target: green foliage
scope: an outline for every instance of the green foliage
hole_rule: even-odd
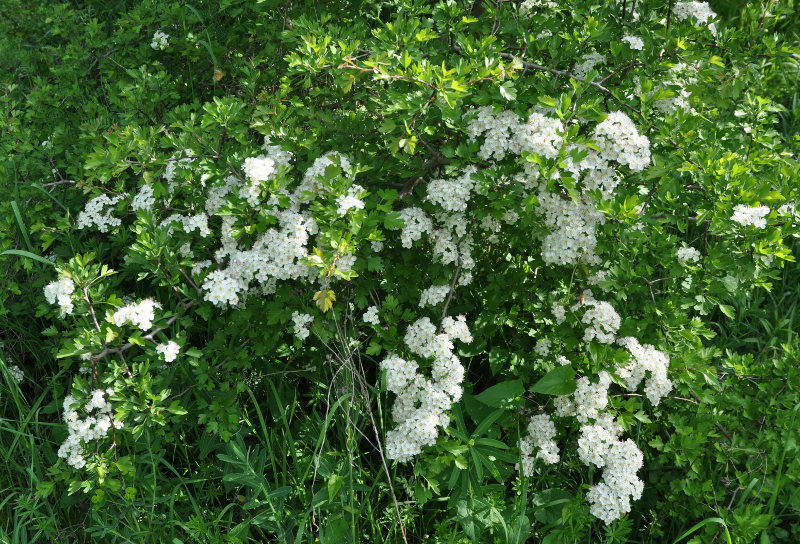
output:
[[[287,542],[604,542],[800,542],[798,438],[800,395],[797,246],[799,201],[800,49],[795,1],[717,5],[716,31],[675,15],[675,2],[486,2],[401,0],[292,3],[258,0],[51,3],[8,0],[0,7],[0,189],[0,265],[5,288],[0,291],[0,539],[4,542]],[[624,517],[607,526],[591,514],[586,497],[602,471],[582,463],[577,453],[580,424],[558,420],[559,464],[535,461],[529,478],[516,470],[529,415],[552,413],[555,402],[607,368],[614,375],[608,409],[644,453],[644,494]],[[387,432],[396,426],[393,394],[379,363],[394,353],[418,360],[421,374],[430,375],[435,362],[412,354],[404,337],[410,324],[428,317],[440,333],[443,317],[466,315],[473,342],[454,341],[453,353],[465,368],[462,397],[449,408],[436,440],[406,464],[387,459]],[[308,169],[323,155],[328,160],[297,200],[316,228],[296,266],[307,267],[309,281],[276,281],[228,306],[208,298],[208,272],[223,267],[218,238],[248,249],[281,226]],[[470,200],[471,254],[443,261],[432,238],[403,245],[404,211],[415,206],[431,217],[443,213],[427,191],[432,180],[456,178],[475,166]],[[631,358],[623,346],[585,339],[587,288],[621,315],[618,337],[634,337],[670,355],[671,392],[658,406],[626,388],[619,371]],[[524,118],[538,112],[564,123],[563,145],[553,156],[525,151],[521,158],[486,159],[468,126],[475,109],[486,106]],[[541,241],[552,231],[542,218],[538,184],[567,203],[589,198],[606,219],[596,234],[598,262],[547,263]],[[591,130],[614,112],[624,112],[648,140],[652,158],[644,171],[620,166],[612,199],[569,168],[599,149]],[[97,390],[107,391],[109,432],[85,447],[86,466],[77,468],[57,453],[67,436],[65,397],[86,403]],[[264,154],[263,137],[293,156],[266,179],[250,178],[244,161]],[[79,214],[94,197],[114,198],[109,229],[80,228]],[[117,317],[119,310],[151,297],[160,304],[147,327]],[[769,206],[764,229],[732,221],[735,205]],[[71,308],[45,301],[44,288],[59,279],[72,281]],[[210,193],[232,177],[238,185],[209,212]],[[419,303],[422,291],[444,285],[446,298],[427,307]],[[182,226],[182,217],[203,215],[210,234]],[[155,204],[133,209],[131,199],[150,187]],[[699,259],[681,263],[675,253],[683,245],[698,249]],[[601,52],[606,60],[580,72],[586,53]],[[170,34],[166,48],[149,46],[156,30]],[[620,39],[629,34],[643,38],[642,51]],[[164,356],[171,341],[181,348],[175,361]],[[342,211],[340,201],[349,195],[362,203]],[[374,307],[379,325],[362,319]],[[310,317],[305,337],[297,315]]]

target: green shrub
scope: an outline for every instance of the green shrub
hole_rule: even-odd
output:
[[[177,2],[153,1],[82,5],[7,2],[2,11],[3,106],[0,172],[9,196],[0,242],[6,283],[2,313],[6,387],[2,395],[6,539],[21,542],[329,542],[661,542],[682,539],[791,542],[797,540],[796,339],[759,341],[765,352],[753,352],[738,331],[751,299],[785,284],[798,227],[797,118],[798,44],[793,3],[751,5],[720,19],[702,3],[649,2],[330,2],[314,5],[261,1]],[[769,322],[793,331],[794,311]]]

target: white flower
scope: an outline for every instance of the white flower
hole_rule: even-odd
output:
[[[537,342],[535,346],[534,351],[542,357],[546,357],[550,353],[551,345],[551,340],[544,338],[540,338]]]
[[[57,302],[61,310],[65,314],[72,314],[74,307],[71,295],[75,290],[75,284],[68,278],[63,278],[47,285],[44,289],[44,295],[46,299],[51,305]]]
[[[104,194],[94,198],[87,203],[83,211],[80,212],[77,219],[77,228],[80,229],[88,228],[95,225],[100,232],[107,233],[110,226],[119,226],[122,220],[111,215],[116,204],[128,196],[125,193],[111,198]]]
[[[596,230],[597,226],[605,222],[605,215],[597,209],[593,199],[585,196],[578,201],[562,198],[561,195],[542,190],[538,196],[537,212],[544,216],[544,224],[550,231],[542,241],[541,255],[546,264],[569,265],[580,263],[591,264],[599,264],[600,260],[595,251],[597,243]]]
[[[600,157],[608,161],[615,161],[622,164],[628,165],[631,170],[635,172],[643,170],[650,163],[651,157],[648,137],[639,134],[632,120],[623,112],[616,111],[608,114],[605,120],[596,126],[594,133],[600,150]]]
[[[120,327],[128,323],[132,324],[143,331],[147,331],[152,328],[155,317],[155,308],[161,308],[160,304],[152,299],[145,299],[138,303],[127,305],[115,311],[112,317],[114,324]]]
[[[519,155],[519,145],[516,136],[520,126],[519,117],[513,112],[508,110],[495,114],[491,106],[483,106],[475,110],[471,111],[467,115],[472,117],[468,123],[467,130],[470,141],[474,141],[480,136],[484,136],[484,141],[478,153],[479,157],[484,160],[502,160],[508,152]]]
[[[160,344],[156,346],[156,351],[161,354],[166,362],[171,362],[176,359],[180,349],[180,346],[174,341],[170,340],[165,344]]]
[[[471,192],[475,186],[475,182],[471,177],[478,169],[470,165],[460,177],[452,179],[438,179],[430,181],[427,186],[427,199],[447,211],[455,212],[466,211]]]
[[[386,372],[387,388],[397,396],[392,410],[392,417],[398,425],[386,434],[386,458],[407,461],[422,451],[422,447],[434,444],[438,435],[438,428],[449,424],[449,417],[446,412],[452,404],[460,399],[463,392],[461,385],[464,378],[464,369],[458,358],[453,352],[453,340],[457,339],[468,344],[473,340],[463,315],[457,318],[447,317],[442,321],[442,333],[436,335],[436,328],[428,318],[422,318],[409,326],[404,340],[410,350],[425,357],[434,357],[430,380],[417,372],[418,366],[415,361],[407,361],[394,354],[388,356],[381,364],[381,369]]]
[[[676,255],[679,263],[683,266],[690,262],[698,262],[701,257],[701,253],[697,249],[686,246],[678,248]]]
[[[97,389],[91,393],[91,397],[85,405],[81,405],[72,395],[67,395],[64,400],[63,407],[63,420],[67,424],[68,436],[58,450],[58,457],[65,459],[68,464],[77,469],[83,468],[86,464],[85,453],[85,447],[90,442],[102,439],[111,428],[120,429],[124,424],[120,421],[113,421],[112,408],[106,397],[110,397],[114,393],[113,389]],[[83,412],[84,418],[80,416],[79,411]]]
[[[744,226],[752,225],[757,228],[762,229],[767,226],[766,217],[770,212],[770,208],[766,206],[762,206],[752,207],[744,205],[738,205],[734,207],[734,213],[730,219]]]
[[[558,119],[553,118],[534,112],[528,118],[527,122],[520,125],[516,135],[519,150],[549,158],[556,158],[563,143],[564,124]]]
[[[15,382],[19,384],[23,381],[24,377],[24,372],[16,365],[12,365],[14,366],[8,367],[8,371],[10,375]]]
[[[308,327],[308,325],[312,323],[314,319],[310,314],[306,314],[294,311],[292,315],[292,319],[294,323],[294,333],[297,338],[304,341],[310,334]]]
[[[163,50],[167,48],[169,35],[159,30],[154,33],[152,40],[150,45],[152,49],[157,50]]]
[[[553,302],[551,307],[551,311],[553,314],[557,324],[560,324],[564,322],[566,318],[566,308],[562,305],[557,302]]]
[[[558,462],[560,458],[558,445],[554,439],[557,433],[555,426],[550,416],[543,414],[531,416],[528,426],[528,435],[520,442],[521,458],[518,468],[524,476],[529,477],[533,476],[533,462],[534,458],[533,453],[534,449],[538,449],[536,457],[540,459],[546,464],[554,464]]]
[[[713,34],[716,35],[716,28],[714,24],[707,24],[711,19],[716,18],[717,14],[712,10],[707,2],[688,1],[676,3],[673,7],[673,13],[676,19],[680,21],[693,17],[696,21],[695,26],[706,25]]]
[[[606,62],[605,57],[601,54],[594,52],[586,54],[582,58],[582,63],[576,65],[572,73],[581,78],[585,77],[587,73],[594,69],[597,64],[601,64]]]
[[[621,319],[619,315],[608,302],[598,301],[589,297],[585,297],[584,303],[590,307],[583,316],[582,323],[589,325],[585,330],[583,340],[587,343],[594,339],[600,342],[609,344],[614,341],[616,332],[619,328],[621,324]]]
[[[637,50],[641,50],[644,48],[644,44],[643,40],[639,37],[627,35],[622,38],[622,41],[627,43],[631,49]]]
[[[378,311],[378,306],[370,306],[367,310],[363,315],[362,320],[367,323],[377,326],[379,326],[380,322]]]
[[[337,213],[342,216],[346,215],[351,209],[364,209],[364,201],[357,197],[365,192],[365,190],[361,185],[353,185],[348,190],[347,194],[339,196],[336,200],[338,206]]]
[[[654,406],[658,406],[662,398],[666,396],[672,389],[673,385],[668,376],[669,356],[650,345],[642,345],[633,337],[620,338],[618,343],[626,348],[631,356],[630,363],[617,371],[619,375],[625,382],[626,386],[629,390],[635,390],[647,373],[651,374],[645,383],[645,393],[647,397]]]
[[[132,201],[132,208],[135,210],[145,210],[152,211],[155,200],[153,187],[149,185],[142,185],[138,193],[134,197]]]
[[[450,290],[449,285],[435,285],[423,290],[420,298],[419,307],[430,306],[435,306],[444,301]]]

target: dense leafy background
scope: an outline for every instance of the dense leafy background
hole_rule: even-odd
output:
[[[795,2],[711,4],[720,15],[717,39],[687,23],[664,26],[672,1],[640,2],[638,22],[629,13],[636,4],[576,2],[521,17],[515,2],[329,2],[314,4],[265,1],[48,3],[7,0],[0,5],[0,107],[0,251],[19,250],[65,263],[79,253],[95,259],[71,262],[75,274],[96,274],[100,262],[116,270],[101,294],[154,296],[166,305],[185,346],[182,364],[152,372],[153,358],[144,351],[128,360],[134,375],[123,380],[132,431],[103,468],[81,474],[59,462],[55,452],[66,434],[59,413],[79,363],[64,356],[82,333],[63,324],[43,301],[42,288],[56,277],[52,267],[18,253],[1,256],[0,325],[2,344],[0,538],[12,542],[402,542],[404,530],[408,542],[672,542],[676,540],[796,543],[800,538],[798,431],[800,359],[799,273],[791,257],[797,225],[774,217],[766,231],[740,235],[729,219],[734,203],[796,203],[798,195],[797,154],[800,147],[800,49]],[[622,107],[654,144],[653,166],[628,180],[609,212],[623,219],[607,226],[602,244],[609,285],[627,330],[670,351],[676,389],[656,412],[635,397],[614,400],[645,455],[645,494],[627,517],[608,527],[590,516],[582,495],[592,477],[576,460],[543,470],[526,483],[513,470],[523,411],[535,409],[542,400],[512,384],[532,384],[548,367],[530,356],[537,332],[553,325],[531,317],[548,312],[551,290],[574,298],[587,270],[531,272],[531,260],[512,250],[529,242],[535,221],[523,224],[506,247],[481,248],[479,275],[489,278],[455,298],[451,311],[472,316],[481,341],[461,354],[469,364],[465,400],[454,407],[451,428],[434,450],[413,463],[385,465],[374,445],[391,425],[389,396],[381,387],[376,362],[399,344],[406,323],[414,319],[420,290],[450,276],[421,257],[364,260],[358,284],[336,283],[337,301],[315,347],[301,347],[286,331],[293,308],[313,308],[312,292],[281,291],[280,296],[223,313],[204,303],[182,279],[175,241],[151,232],[146,218],[128,217],[125,228],[103,235],[75,228],[75,218],[90,197],[105,192],[135,191],[142,182],[157,184],[170,156],[188,147],[203,158],[181,175],[188,207],[201,176],[258,153],[263,135],[278,131],[303,168],[329,149],[344,152],[366,168],[372,195],[357,241],[392,236],[393,206],[399,200],[422,202],[418,179],[454,172],[474,159],[475,147],[464,138],[464,109],[492,103],[523,113],[536,104],[590,120]],[[693,66],[692,115],[661,116],[652,108],[677,61]],[[601,71],[609,91],[517,63],[512,57],[526,51],[530,60],[565,72],[592,46],[611,59]],[[378,292],[386,330],[360,340],[363,350],[349,352],[353,323]],[[705,259],[687,287],[673,254],[681,240],[701,248]],[[640,60],[618,43],[624,27],[642,36],[648,45]],[[637,203],[652,211],[644,231],[630,229]],[[170,47],[156,52],[148,45],[156,29],[170,33]],[[5,369],[23,367],[27,378],[18,386]],[[490,195],[498,212],[516,197]],[[587,366],[608,354],[588,351]],[[500,383],[489,402],[478,394]],[[758,255],[775,258],[772,267],[761,266]],[[534,39],[543,28],[552,31],[552,39]],[[561,342],[578,344],[565,330]]]

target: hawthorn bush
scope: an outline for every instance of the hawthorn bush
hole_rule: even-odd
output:
[[[696,1],[586,2],[334,1],[315,5],[249,0],[191,3],[161,0],[74,5],[10,0],[3,5],[2,182],[8,196],[2,232],[3,318],[2,523],[8,542],[680,542],[796,542],[800,536],[796,415],[800,407],[793,240],[800,231],[798,170],[800,51],[794,2],[754,4],[735,9]]]

